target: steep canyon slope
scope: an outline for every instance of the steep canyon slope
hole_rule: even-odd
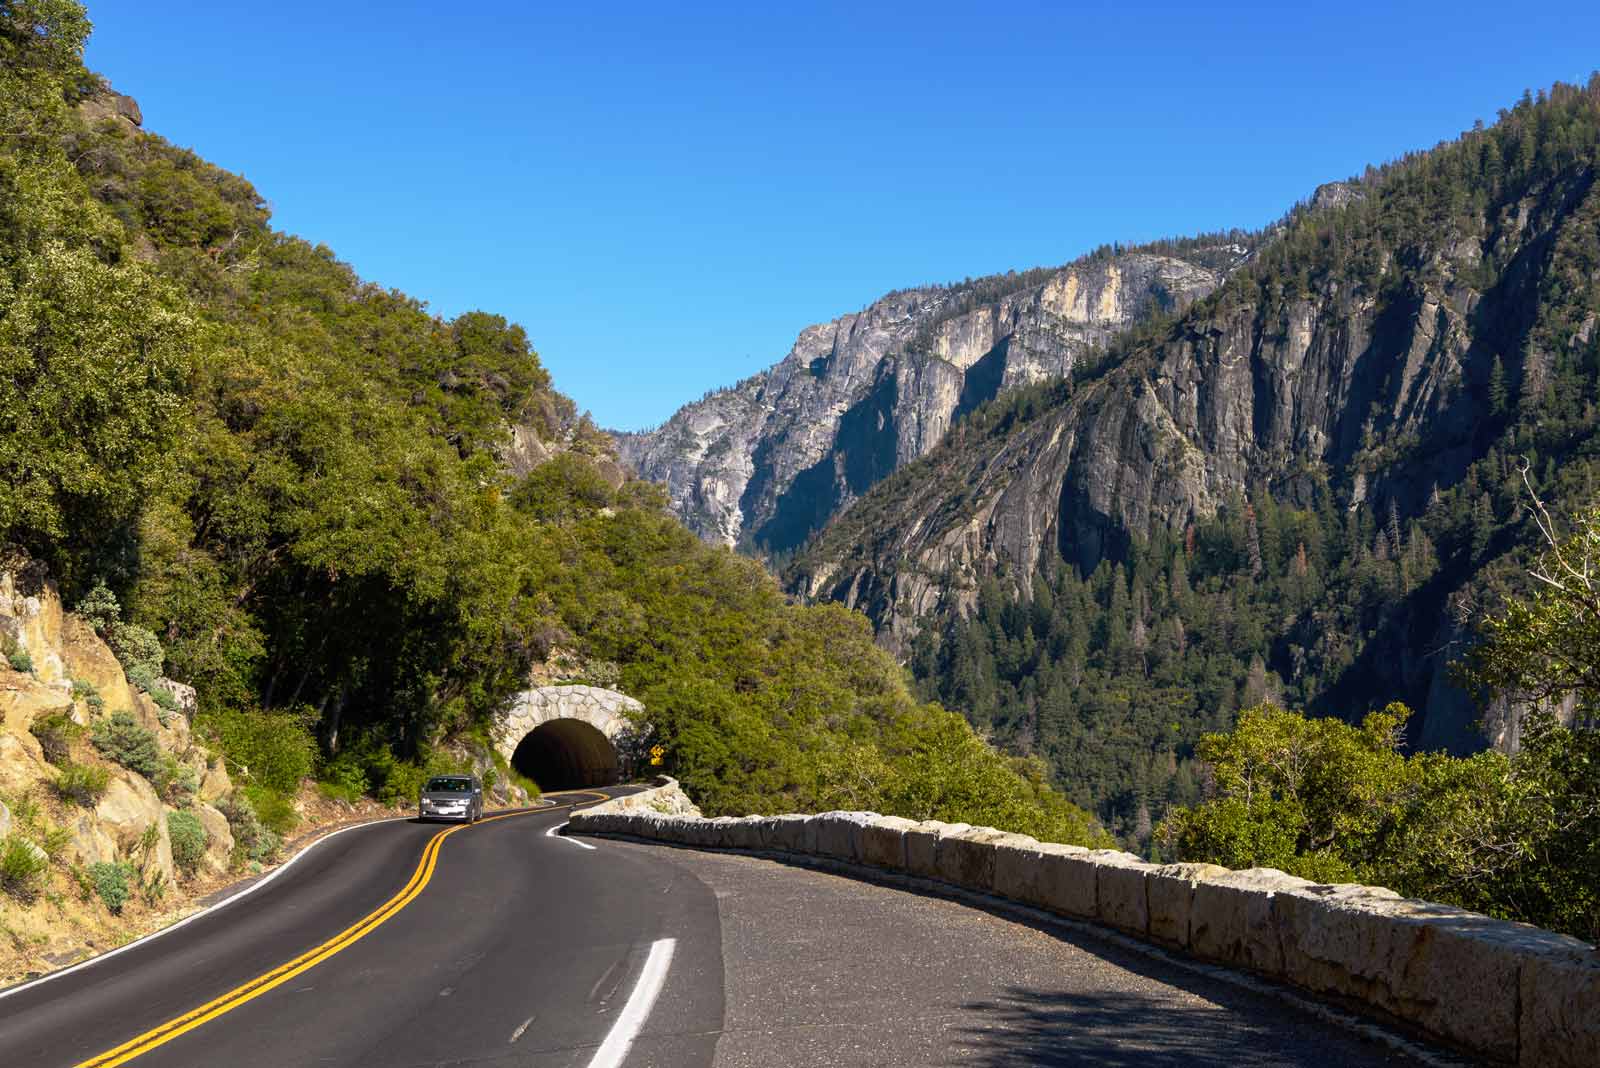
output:
[[[1600,80],[1526,99],[1494,126],[1377,170],[1294,212],[1248,263],[1177,319],[1123,335],[1095,372],[1005,398],[976,413],[927,455],[857,501],[791,564],[790,587],[809,598],[838,600],[871,614],[889,646],[911,655],[923,621],[982,615],[985,582],[1008,604],[1039,604],[1035,575],[1120,565],[1090,612],[1118,615],[1095,626],[1138,635],[1144,647],[1128,668],[1142,678],[1157,670],[1160,643],[1188,657],[1217,613],[1247,612],[1259,631],[1222,642],[1238,692],[1250,688],[1347,716],[1400,697],[1421,709],[1421,744],[1466,749],[1482,743],[1471,701],[1450,683],[1448,666],[1529,536],[1520,467],[1551,503],[1578,505],[1595,491],[1596,372],[1600,370],[1600,192],[1595,189]],[[933,633],[918,671],[953,705],[954,632]],[[1033,724],[1010,724],[1026,749],[1040,738],[1037,701],[1016,690],[1028,672],[1011,668],[1012,692],[996,700]],[[995,622],[993,649],[1008,641],[1049,643],[1046,633]],[[1490,714],[1487,740],[1511,745],[1516,723]],[[1062,663],[1062,647],[1025,660],[1035,672]],[[1086,639],[1089,661],[1110,639],[1100,632]]]

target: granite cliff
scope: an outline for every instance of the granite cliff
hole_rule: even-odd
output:
[[[1215,289],[1227,272],[1249,254],[1239,234],[1167,249],[1098,252],[1066,266],[895,292],[852,314],[803,330],[789,354],[774,367],[683,408],[655,431],[617,435],[621,457],[643,477],[666,485],[676,514],[704,539],[780,555],[795,550],[842,508],[896,469],[934,449],[955,421],[1005,390],[1066,375],[1130,324],[1180,312]]]

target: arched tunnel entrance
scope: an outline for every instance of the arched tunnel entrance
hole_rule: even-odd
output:
[[[561,718],[548,721],[531,730],[517,746],[512,759],[513,768],[532,779],[545,791],[615,784],[619,779],[619,760],[615,748],[599,729],[581,720]]]

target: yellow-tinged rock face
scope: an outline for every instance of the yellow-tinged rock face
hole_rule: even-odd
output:
[[[135,704],[133,692],[127,683],[122,667],[109,648],[88,625],[74,616],[67,616],[62,629],[62,657],[69,677],[93,684],[104,702],[104,711],[108,714],[121,710],[134,710]]]
[[[0,683],[0,723],[7,732],[26,736],[35,719],[57,712],[71,712],[72,702],[67,694],[30,676],[16,673],[8,673]]]
[[[0,571],[0,625],[33,660],[33,676],[47,685],[65,680],[65,669],[59,654],[64,614],[56,588],[38,565],[25,559],[5,563]]]
[[[44,761],[40,745],[27,731],[17,732],[7,729],[0,730],[0,790],[13,798],[30,793],[41,784],[50,782],[58,775],[57,770]]]
[[[194,806],[194,811],[207,835],[206,852],[203,863],[204,869],[214,874],[225,874],[229,869],[234,842],[227,819],[219,810],[208,804],[201,803]]]

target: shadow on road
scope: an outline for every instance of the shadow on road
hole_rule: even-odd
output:
[[[1387,1049],[1350,1038],[1347,1049],[1329,1048],[1328,1029],[1296,1021],[1293,1011],[1266,1009],[1256,1000],[1256,1019],[1244,1019],[1240,1006],[1215,1003],[1209,1000],[1119,992],[1072,992],[1012,987],[997,998],[965,1004],[962,1009],[979,1017],[981,1022],[960,1028],[959,1055],[952,1064],[989,1066],[1101,1066],[1105,1068],[1152,1068],[1206,1066],[1257,1068],[1343,1064],[1408,1064],[1413,1062]]]

